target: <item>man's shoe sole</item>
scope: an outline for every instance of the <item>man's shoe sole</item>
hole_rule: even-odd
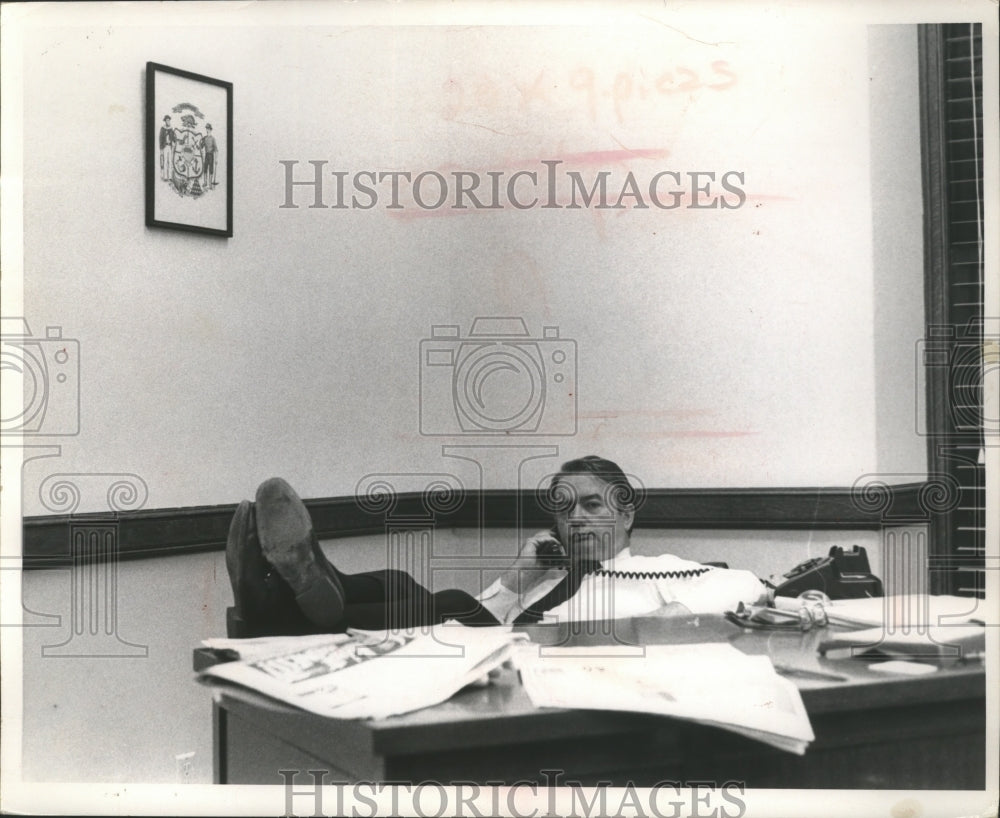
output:
[[[331,629],[338,628],[343,618],[345,601],[343,591],[335,576],[318,563],[314,548],[318,547],[308,511],[291,486],[281,478],[271,478],[260,485],[256,494],[257,531],[264,556],[293,590],[298,607],[314,625]]]

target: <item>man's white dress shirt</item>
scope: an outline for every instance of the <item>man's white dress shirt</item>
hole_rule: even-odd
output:
[[[588,574],[575,595],[544,615],[543,622],[625,618],[649,615],[671,603],[680,603],[695,614],[720,613],[734,609],[739,602],[754,603],[764,594],[764,585],[749,571],[709,567],[706,571],[695,576],[642,578],[629,578],[618,575]],[[507,588],[498,579],[478,596],[478,600],[502,623],[511,623],[525,610],[548,594],[568,575],[566,569],[554,568],[547,571],[536,585],[522,595]],[[600,564],[603,569],[621,574],[626,572],[651,573],[698,571],[706,566],[668,554],[657,556],[633,556],[628,547]]]

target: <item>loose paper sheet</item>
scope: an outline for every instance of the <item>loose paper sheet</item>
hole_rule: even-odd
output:
[[[729,644],[647,645],[645,659],[609,656],[607,648],[580,649],[547,649],[543,655],[534,645],[520,645],[513,658],[532,702],[538,706],[637,711],[673,716],[727,729],[801,755],[815,737],[796,685],[776,673],[768,656],[748,656]]]

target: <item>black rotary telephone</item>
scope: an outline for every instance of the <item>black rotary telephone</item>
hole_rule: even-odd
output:
[[[848,551],[838,545],[831,548],[828,556],[814,558],[801,563],[783,576],[785,580],[774,589],[774,596],[796,597],[806,590],[818,590],[823,592],[831,599],[851,599],[883,596],[883,586],[881,580],[870,573],[870,567],[865,549],[855,545]]]

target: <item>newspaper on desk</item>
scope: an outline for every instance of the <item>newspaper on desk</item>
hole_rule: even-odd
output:
[[[518,645],[512,658],[534,706],[632,711],[660,714],[716,726],[802,756],[815,736],[796,685],[777,674],[767,656],[749,656],[728,644],[646,645],[644,656],[629,655],[615,656],[605,647],[538,650],[536,645]]]
[[[515,641],[526,638],[507,627],[472,628],[444,625],[415,631],[371,632],[239,640],[229,639],[204,640],[205,647],[235,651],[240,660],[221,663],[202,671],[202,676],[237,684],[319,715],[336,718],[383,718],[442,703],[462,688],[482,678],[508,658]]]

